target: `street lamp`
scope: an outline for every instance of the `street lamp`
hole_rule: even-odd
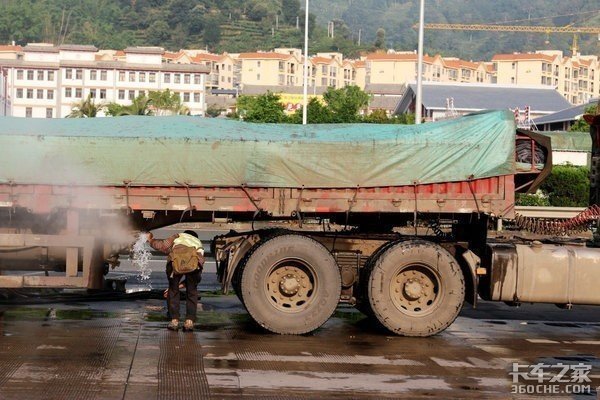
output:
[[[307,111],[308,83],[308,32],[309,10],[309,0],[306,0],[305,5],[305,17],[304,40],[304,65],[303,88],[303,117],[302,121],[303,125],[307,125]]]
[[[415,105],[415,124],[420,124],[422,117],[422,83],[423,61],[423,51],[424,29],[424,4],[425,0],[420,0],[420,13],[419,20],[418,43],[418,55],[417,78],[417,89]]]

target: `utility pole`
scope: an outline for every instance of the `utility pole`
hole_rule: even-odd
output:
[[[358,34],[358,43],[357,43],[359,47],[361,44],[361,37],[362,29],[359,29]]]
[[[307,125],[307,107],[308,99],[307,101],[308,91],[308,38],[309,16],[309,0],[305,0],[305,17],[304,40],[304,57],[303,96],[303,125]]]
[[[424,4],[425,0],[420,0],[420,13],[419,20],[418,43],[418,56],[417,79],[417,89],[415,105],[415,124],[420,124],[422,117],[422,83],[423,61],[423,51],[424,29]]]
[[[299,30],[299,16],[297,16],[296,19],[296,29]]]

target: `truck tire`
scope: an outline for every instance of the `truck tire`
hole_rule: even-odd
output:
[[[269,331],[281,334],[301,334],[313,331],[325,323],[334,312],[339,301],[341,289],[341,280],[339,270],[333,256],[323,245],[311,238],[295,234],[284,234],[268,239],[249,255],[243,267],[241,283],[241,291],[245,307],[255,321]]]
[[[444,330],[455,320],[463,305],[465,294],[464,278],[459,265],[449,252],[439,245],[422,240],[410,240],[397,243],[389,247],[377,258],[369,275],[368,284],[368,298],[374,315],[383,326],[397,334],[407,336],[432,336]]]
[[[371,318],[375,318],[369,299],[368,290],[369,276],[374,266],[380,255],[384,253],[388,248],[394,244],[394,241],[383,244],[371,255],[360,272],[358,287],[357,291],[358,295],[357,303],[355,307],[362,313]]]

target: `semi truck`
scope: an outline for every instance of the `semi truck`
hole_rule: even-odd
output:
[[[254,320],[268,331],[283,334],[304,334],[315,330],[328,320],[340,303],[351,304],[393,333],[408,336],[430,336],[445,330],[456,318],[466,301],[475,307],[479,298],[514,305],[525,303],[552,303],[562,307],[600,304],[600,252],[597,237],[572,234],[597,224],[599,212],[600,116],[588,116],[593,141],[590,207],[574,219],[558,222],[515,216],[515,194],[534,192],[552,170],[551,140],[539,133],[517,129],[510,111],[492,111],[471,114],[457,119],[411,126],[358,124],[318,125],[255,124],[228,120],[185,117],[132,117],[56,120],[0,118],[0,260],[0,288],[72,288],[103,289],[106,272],[118,263],[118,255],[132,232],[147,231],[180,222],[245,222],[252,228],[217,236],[210,245],[223,291],[233,290]],[[512,224],[513,231],[500,231],[502,224]]]

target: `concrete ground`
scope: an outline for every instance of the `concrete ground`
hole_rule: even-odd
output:
[[[203,291],[202,310],[198,314],[198,329],[193,333],[166,331],[166,308],[159,292],[166,287],[163,257],[153,257],[151,282],[138,280],[138,273],[126,258],[108,277],[127,279],[129,292],[153,289],[152,296],[138,293],[119,301],[93,301],[81,298],[66,302],[31,305],[0,304],[0,400],[17,399],[228,399],[232,398],[291,399],[470,398],[512,398],[510,370],[513,362],[575,365],[581,363],[592,366],[590,395],[565,397],[591,399],[598,397],[596,387],[600,385],[600,307],[577,307],[569,312],[550,305],[527,305],[514,309],[503,304],[482,302],[476,311],[466,305],[454,324],[444,332],[432,338],[395,337],[352,308],[342,305],[324,326],[312,334],[300,336],[278,336],[263,331],[252,322],[236,296],[215,296],[217,286],[214,261],[208,259],[200,287]],[[155,233],[159,238],[173,234],[174,228],[165,228]],[[219,231],[201,231],[201,238],[207,240]],[[536,398],[549,398],[543,394]]]
[[[216,296],[205,293],[198,317],[198,329],[193,333],[167,331],[164,302],[159,299],[64,303],[22,306],[0,306],[0,399],[160,399],[249,398],[275,399],[422,398],[511,398],[509,369],[514,361],[525,363],[585,363],[593,365],[591,376],[595,388],[600,382],[600,308],[582,307],[568,311],[545,305],[527,306],[517,309],[494,303],[482,303],[479,311],[465,308],[455,323],[445,332],[430,338],[409,338],[393,336],[353,309],[342,306],[325,325],[313,334],[301,336],[282,336],[266,333],[254,325],[235,296]],[[596,396],[596,391],[580,398],[590,399]]]

